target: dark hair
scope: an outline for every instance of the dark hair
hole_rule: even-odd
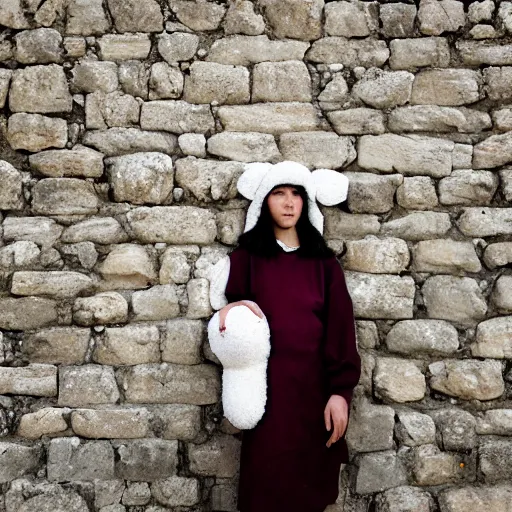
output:
[[[301,214],[296,226],[297,233],[299,238],[300,247],[296,250],[298,255],[302,257],[316,258],[314,257],[326,258],[335,255],[333,251],[328,247],[323,237],[320,233],[311,223],[308,216],[308,196],[304,187],[299,185],[289,184],[279,184],[274,187],[265,197],[262,204],[260,215],[256,224],[252,229],[240,235],[238,239],[238,246],[246,249],[253,254],[269,258],[276,256],[282,250],[276,241],[271,214],[267,202],[269,196],[275,188],[286,186],[291,186],[297,189],[303,200],[303,206]]]

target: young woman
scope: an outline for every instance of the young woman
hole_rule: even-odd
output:
[[[260,317],[265,314],[270,328],[271,348],[267,370],[267,400],[264,415],[254,428],[243,431],[238,501],[238,511],[243,512],[323,512],[326,506],[337,501],[340,465],[349,461],[345,436],[353,390],[359,380],[361,368],[356,343],[352,302],[346,286],[343,272],[334,254],[327,246],[321,234],[310,222],[311,196],[303,186],[287,182],[273,187],[261,202],[261,211],[254,226],[239,237],[238,246],[230,253],[230,271],[225,293],[228,303],[219,313],[220,330],[225,329],[226,313],[234,306],[245,305]]]

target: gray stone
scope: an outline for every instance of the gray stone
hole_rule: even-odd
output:
[[[201,361],[201,348],[205,334],[202,322],[199,320],[180,318],[179,319],[169,320],[166,324],[165,334],[161,344],[162,356],[162,361],[180,364],[199,364]]]
[[[78,407],[90,405],[109,404],[116,403],[119,399],[119,393],[114,375],[113,368],[94,364],[89,364],[81,366],[59,366],[59,386],[58,405],[63,406]]]
[[[16,48],[15,59],[24,64],[36,64],[58,63],[62,61],[62,37],[57,30],[46,28],[39,28],[39,29],[24,31],[15,35]]]
[[[159,278],[161,284],[186,284],[190,278],[194,261],[200,253],[199,246],[189,245],[179,246],[169,247],[163,254],[160,261],[160,269]]]
[[[386,62],[389,57],[389,52],[386,42],[370,38],[360,39],[349,39],[342,37],[332,36],[334,37],[325,37],[314,42],[306,55],[306,59],[312,62],[328,64],[340,63],[347,67],[352,68],[358,66],[362,66],[366,68],[373,67],[380,67]]]
[[[45,397],[52,397],[57,395],[57,367],[52,365],[35,363],[22,367],[0,367],[0,394],[26,395]]]
[[[127,60],[129,61],[124,61],[119,64],[119,81],[123,90],[126,94],[144,99],[148,99],[148,89],[149,73],[144,63],[136,60]]]
[[[98,39],[100,55],[102,60],[111,61],[119,61],[137,59],[144,60],[148,57],[151,47],[151,42],[148,35],[144,34],[124,34],[120,35],[114,34],[109,34]]]
[[[349,214],[337,209],[326,208],[322,210],[325,220],[324,235],[326,239],[335,239],[339,240],[364,238],[368,234],[375,234],[379,233],[380,225],[378,216],[366,214]]]
[[[29,156],[30,167],[34,170],[46,176],[57,178],[65,176],[94,177],[100,177],[103,173],[103,154],[86,147],[77,145],[71,150],[51,150],[42,152]]]
[[[450,323],[438,320],[419,319],[417,320],[405,320],[396,323],[386,336],[386,345],[390,351],[408,355],[424,354],[431,355],[442,355],[454,353],[459,347],[457,331]]]
[[[498,187],[499,180],[495,174],[489,171],[479,171],[471,170],[456,170],[448,177],[442,179],[439,183],[439,200],[441,204],[450,205],[486,205],[491,202]]]
[[[17,29],[29,28],[29,23],[24,14],[23,11],[21,0],[6,0],[0,7],[0,24],[10,28]]]
[[[498,34],[495,28],[491,25],[481,24],[477,24],[469,31],[469,35],[474,39],[490,39],[498,37]]]
[[[487,87],[488,97],[493,100],[499,100],[503,101],[512,99],[512,94],[508,85],[512,79],[512,67],[488,67],[483,70],[483,74]]]
[[[112,92],[116,90],[118,86],[118,68],[116,63],[105,61],[83,60],[76,64],[72,71],[73,77],[71,84],[71,91],[77,93],[92,93],[96,91],[100,91],[106,93]]]
[[[349,88],[347,82],[342,74],[336,73],[326,85],[323,90],[318,96],[319,103],[320,101],[323,107],[332,102],[334,109],[337,104],[342,104],[347,100]],[[328,109],[332,111],[332,108]]]
[[[107,217],[103,218],[99,217],[85,220],[66,228],[62,235],[62,241],[68,243],[78,243],[88,241],[100,244],[114,244],[128,241],[128,237],[118,221],[113,218]]]
[[[190,103],[203,103],[232,104],[247,103],[250,101],[249,78],[249,72],[247,68],[240,66],[232,66],[210,62],[194,61],[190,67],[190,74],[186,76],[184,90],[184,100]]]
[[[419,67],[433,66],[443,68],[449,66],[450,62],[450,49],[447,39],[442,37],[420,37],[422,38],[400,39],[393,39],[390,43],[390,53],[389,64],[392,69],[409,69],[413,70]]]
[[[205,443],[198,445],[190,443],[188,446],[188,454],[190,462],[190,469],[193,473],[204,476],[215,476],[218,478],[232,478],[237,474],[240,461],[240,450],[241,444],[239,440],[229,435],[216,435]]]
[[[80,35],[87,36],[104,34],[109,31],[110,26],[103,8],[103,4],[102,0],[70,0],[67,9],[67,15],[66,34],[71,35]]]
[[[191,279],[187,284],[188,303],[187,318],[196,319],[209,317],[213,313],[209,298],[209,281],[205,278],[199,278],[197,279]]]
[[[478,143],[474,147],[473,164],[473,168],[482,169],[498,167],[508,163],[512,162],[512,136],[511,131],[503,134],[493,135]]]
[[[86,127],[89,129],[104,129],[114,127],[130,126],[139,122],[140,108],[140,104],[134,97],[119,91],[115,91],[111,93],[105,93],[98,91],[86,96],[85,110],[86,118]]]
[[[505,169],[499,171],[501,189],[506,201],[512,201],[512,169]]]
[[[386,130],[384,123],[384,117],[383,112],[373,109],[362,107],[360,108],[352,108],[328,113],[327,117],[332,124],[336,132],[341,135],[383,134]]]
[[[509,486],[498,486],[480,487],[466,486],[457,489],[453,488],[442,491],[439,495],[439,500],[442,512],[463,512],[475,506],[487,508],[489,510],[505,510],[512,505],[512,490]]]
[[[512,454],[512,442],[507,439],[483,439],[478,449],[480,470],[484,478],[486,483],[492,483],[503,480],[508,482],[512,476],[509,461]]]
[[[476,237],[485,237],[499,235],[505,235],[512,234],[512,210],[505,208],[473,207],[463,208],[463,214],[458,218],[457,224],[462,233],[467,236]]]
[[[175,32],[171,34],[165,33],[158,37],[158,51],[165,61],[170,64],[181,61],[191,60],[196,53],[199,43],[199,37],[195,34],[190,34],[182,32]]]
[[[461,64],[469,66],[479,66],[483,64],[500,66],[501,65],[512,65],[512,45],[508,44],[487,44],[483,45],[480,41],[468,41],[460,40],[455,43],[455,46],[462,60]]]
[[[397,413],[399,421],[396,425],[396,434],[401,443],[407,446],[417,446],[431,443],[435,443],[436,431],[435,423],[430,416],[414,411],[410,411],[402,410]]]
[[[223,27],[225,35],[238,34],[243,34],[251,36],[261,35],[265,29],[265,22],[262,15],[254,13],[254,4],[247,0],[242,0],[237,2],[232,2],[229,6],[223,22]]]
[[[167,403],[201,405],[216,403],[220,397],[220,376],[216,368],[211,365],[204,364],[196,365],[181,365],[165,363],[161,365],[155,364],[144,364],[128,367],[124,367],[118,370],[118,377],[125,393],[125,400],[129,403]]]
[[[471,354],[475,357],[502,359],[512,357],[512,316],[506,316],[504,317],[498,317],[489,319],[478,324],[476,334],[476,341],[471,346]],[[501,279],[506,276],[502,276]]]
[[[359,494],[366,494],[383,491],[387,489],[407,484],[407,478],[405,470],[400,460],[396,455],[396,452],[390,450],[362,455],[359,462],[356,484],[356,492]]]
[[[171,404],[169,405],[159,406],[154,409],[153,416],[163,423],[164,428],[162,435],[164,439],[178,439],[186,441],[190,441],[194,440],[201,430],[202,422],[202,409],[200,406],[181,404]]]
[[[427,35],[438,35],[444,32],[455,32],[465,24],[464,3],[456,0],[421,0],[418,12],[418,18],[420,25],[420,32]]]
[[[396,197],[396,201],[401,207],[412,210],[427,210],[435,208],[438,204],[438,200],[434,183],[430,177],[426,176],[417,176],[415,177],[404,178],[403,183],[397,188]]]
[[[433,363],[429,365],[429,369],[432,376],[430,379],[430,387],[435,390],[450,396],[456,397],[465,400],[491,400],[500,397],[504,391],[504,383],[502,375],[502,365],[500,361],[490,360],[480,360],[464,359],[462,360],[446,360]]]
[[[180,312],[179,302],[176,288],[170,283],[165,285],[156,285],[146,290],[135,292],[132,296],[132,308],[135,316],[134,321],[149,320],[164,320],[177,317]]]
[[[72,98],[69,92],[66,78],[62,67],[56,64],[50,64],[46,66],[29,66],[23,69],[14,70],[9,97],[9,108],[14,112],[48,113],[65,112],[70,112],[72,109]]]
[[[441,452],[436,444],[426,444],[418,447],[414,448],[414,464],[413,471],[415,482],[420,485],[431,486],[453,483],[457,480],[458,472],[458,468],[457,459],[450,453]]]
[[[178,506],[193,506],[200,502],[200,491],[199,480],[193,478],[189,478],[176,476],[172,476],[164,480],[159,480],[153,483],[151,487],[151,491],[157,502],[171,507]]]
[[[138,506],[145,505],[150,502],[151,496],[151,492],[149,486],[146,482],[135,482],[130,484],[128,484],[126,489],[123,494],[122,500],[123,504],[128,505],[133,505]]]
[[[8,94],[10,82],[12,77],[12,70],[0,69],[0,108],[3,108],[5,106]]]
[[[379,357],[376,361],[374,376],[374,380],[375,392],[378,397],[388,401],[401,403],[421,400],[425,396],[426,390],[426,386],[425,377],[414,362],[396,358],[386,357]]]
[[[494,12],[495,8],[495,3],[491,0],[484,0],[480,1],[471,3],[468,7],[468,16],[469,20],[473,23],[478,23],[482,21],[488,21],[492,20],[492,16]]]
[[[177,138],[175,135],[163,132],[153,131],[143,131],[136,128],[111,128],[106,130],[86,132],[83,139],[84,144],[91,145],[103,153],[107,156],[116,156],[126,154],[148,151],[154,151],[172,155],[177,147]]]
[[[200,158],[206,158],[206,137],[201,134],[191,134],[183,134],[178,137],[178,145],[182,152],[186,155],[194,156]]]
[[[85,56],[86,52],[86,43],[85,38],[81,37],[65,37],[63,41],[63,45],[66,57],[79,58]]]
[[[206,31],[216,30],[219,26],[225,14],[226,8],[224,5],[219,5],[212,2],[205,2],[193,0],[169,0],[169,4],[179,21],[192,30],[201,32]]]
[[[477,434],[490,434],[507,436],[511,434],[512,430],[512,409],[492,409],[484,412],[483,415],[477,418],[476,429]]]
[[[474,448],[477,444],[477,438],[475,430],[476,424],[476,419],[470,412],[457,408],[449,408],[433,411],[431,414],[441,435],[442,445],[442,449],[446,451],[454,451],[465,452]]]
[[[73,319],[77,324],[86,326],[117,323],[123,323],[127,321],[128,317],[128,305],[123,296],[116,292],[104,292],[91,297],[77,298],[74,303],[73,310]]]
[[[157,62],[152,65],[151,69],[151,73],[149,81],[149,100],[160,99],[173,99],[180,98],[183,91],[184,83],[184,79],[183,75],[179,69],[174,68],[163,62]]]
[[[163,17],[160,8],[160,6],[156,0],[145,0],[141,2],[118,0],[108,0],[108,8],[113,18],[116,29],[120,32],[161,32],[163,29]]]
[[[502,275],[496,280],[492,294],[492,301],[500,313],[508,313],[512,312],[512,303],[510,295],[508,292],[510,288],[512,276]]]
[[[380,19],[382,23],[381,33],[388,38],[405,38],[414,36],[414,24],[417,11],[416,6],[403,3],[394,3],[392,4],[384,4],[380,6]]]
[[[112,479],[114,476],[114,451],[108,441],[88,441],[82,444],[78,437],[52,439],[48,449],[48,465],[47,470],[48,476],[48,480],[53,481],[63,482],[79,480]]]
[[[78,328],[74,327],[55,327],[53,328],[41,329],[36,332],[31,333],[27,333],[23,340],[22,353],[29,362],[34,363],[61,364],[80,364],[84,363],[90,340],[90,333],[89,329]]]
[[[33,197],[32,202],[32,208],[35,214],[52,215],[68,215],[91,214],[97,212],[99,205],[99,201],[92,184],[83,180],[72,178],[47,178],[38,181],[32,190]]]
[[[429,493],[412,486],[401,486],[389,489],[383,493],[376,496],[376,512],[430,512],[433,505],[433,500]]]
[[[448,239],[438,239],[421,241],[413,247],[413,266],[416,271],[420,272],[461,274],[465,272],[479,272],[481,269],[481,264],[474,247],[471,242],[456,241]]]
[[[248,66],[256,63],[270,61],[272,62],[294,60],[302,60],[306,51],[310,45],[307,42],[286,40],[282,41],[278,40],[270,40],[266,35],[256,36],[242,36],[236,35],[218,39],[212,45],[206,60],[223,64]]]
[[[367,19],[370,13],[363,2],[333,2],[325,6],[325,28],[326,34],[333,36],[356,37],[364,37],[370,35],[370,28],[373,24]]]
[[[0,442],[0,483],[7,483],[28,474],[35,473],[39,466],[39,459],[41,455],[41,446],[22,446],[24,445],[8,442]]]
[[[383,235],[396,237],[414,241],[441,238],[445,236],[451,228],[451,224],[449,214],[441,212],[413,212],[400,218],[386,222],[382,225],[380,234]]]
[[[34,329],[57,323],[58,314],[57,311],[57,304],[54,300],[35,297],[12,298],[8,297],[0,299],[0,328],[10,330],[27,330]]]
[[[308,103],[290,102],[288,103],[266,103],[250,105],[230,106],[221,106],[218,111],[219,118],[226,131],[255,132],[271,133],[277,135],[288,132],[311,131],[321,128],[321,124],[314,106]]]
[[[348,203],[350,211],[357,213],[383,213],[387,212],[393,208],[394,196],[397,188],[403,181],[403,176],[399,174],[384,176],[373,173],[355,172],[346,172],[345,175],[349,180]]]
[[[227,245],[236,245],[238,238],[243,232],[245,221],[245,211],[241,209],[237,209],[233,210],[228,210],[216,213],[216,219],[218,230],[217,236],[219,241]]]
[[[84,291],[91,290],[94,281],[88,276],[79,272],[65,271],[19,271],[13,273],[11,288],[11,293],[18,295],[43,295],[58,298],[66,298],[73,297]]]
[[[274,137],[270,134],[252,133],[222,132],[214,135],[208,139],[207,148],[209,153],[218,156],[233,160],[244,162],[263,162],[267,161],[275,163],[281,159],[281,155],[276,144]]]
[[[504,266],[512,262],[512,242],[499,242],[497,243],[489,244],[485,249],[483,257],[486,266],[491,270],[495,268],[500,266]]]
[[[0,249],[0,268],[7,271],[18,270],[29,268],[33,268],[33,266],[38,264],[41,252],[37,245],[33,242],[29,241],[19,241],[8,245]]]
[[[285,61],[283,62],[265,62],[256,64],[253,69],[252,94],[251,100],[253,103],[270,101],[271,102],[311,102],[311,79],[306,65],[300,61]],[[293,84],[292,88],[289,84]]]
[[[8,162],[0,160],[0,210],[19,210],[23,208],[23,200],[22,195],[23,191],[22,176],[20,172]]]
[[[30,439],[37,439],[45,435],[58,434],[67,430],[68,428],[67,422],[64,420],[63,415],[68,410],[59,408],[44,407],[36,412],[25,414],[21,417],[18,429],[16,433],[18,436]]]
[[[50,147],[64,148],[68,139],[68,133],[67,124],[64,119],[54,118],[43,116],[39,114],[35,114],[15,113],[10,116],[8,122],[7,139],[11,148],[15,150],[22,149],[32,152],[37,152]]]
[[[180,134],[189,132],[200,133],[206,133],[214,130],[214,120],[209,105],[195,105],[182,101],[176,101],[169,100],[165,101],[154,101],[146,103],[142,106],[140,123],[142,128],[146,130],[162,130]]]

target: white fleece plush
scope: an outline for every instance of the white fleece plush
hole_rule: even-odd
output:
[[[219,310],[214,314],[208,324],[208,336],[211,349],[223,365],[222,386],[222,400],[225,417],[236,427],[240,429],[251,429],[257,424],[264,414],[267,397],[267,386],[266,375],[268,358],[270,354],[270,331],[266,317],[260,318],[256,315],[246,306],[235,306],[228,311],[225,321],[225,331],[219,332]]]

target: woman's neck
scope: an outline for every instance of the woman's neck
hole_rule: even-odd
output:
[[[290,228],[286,229],[283,229],[275,225],[274,230],[275,237],[285,244],[290,247],[296,247],[300,245],[299,238],[295,227]]]

